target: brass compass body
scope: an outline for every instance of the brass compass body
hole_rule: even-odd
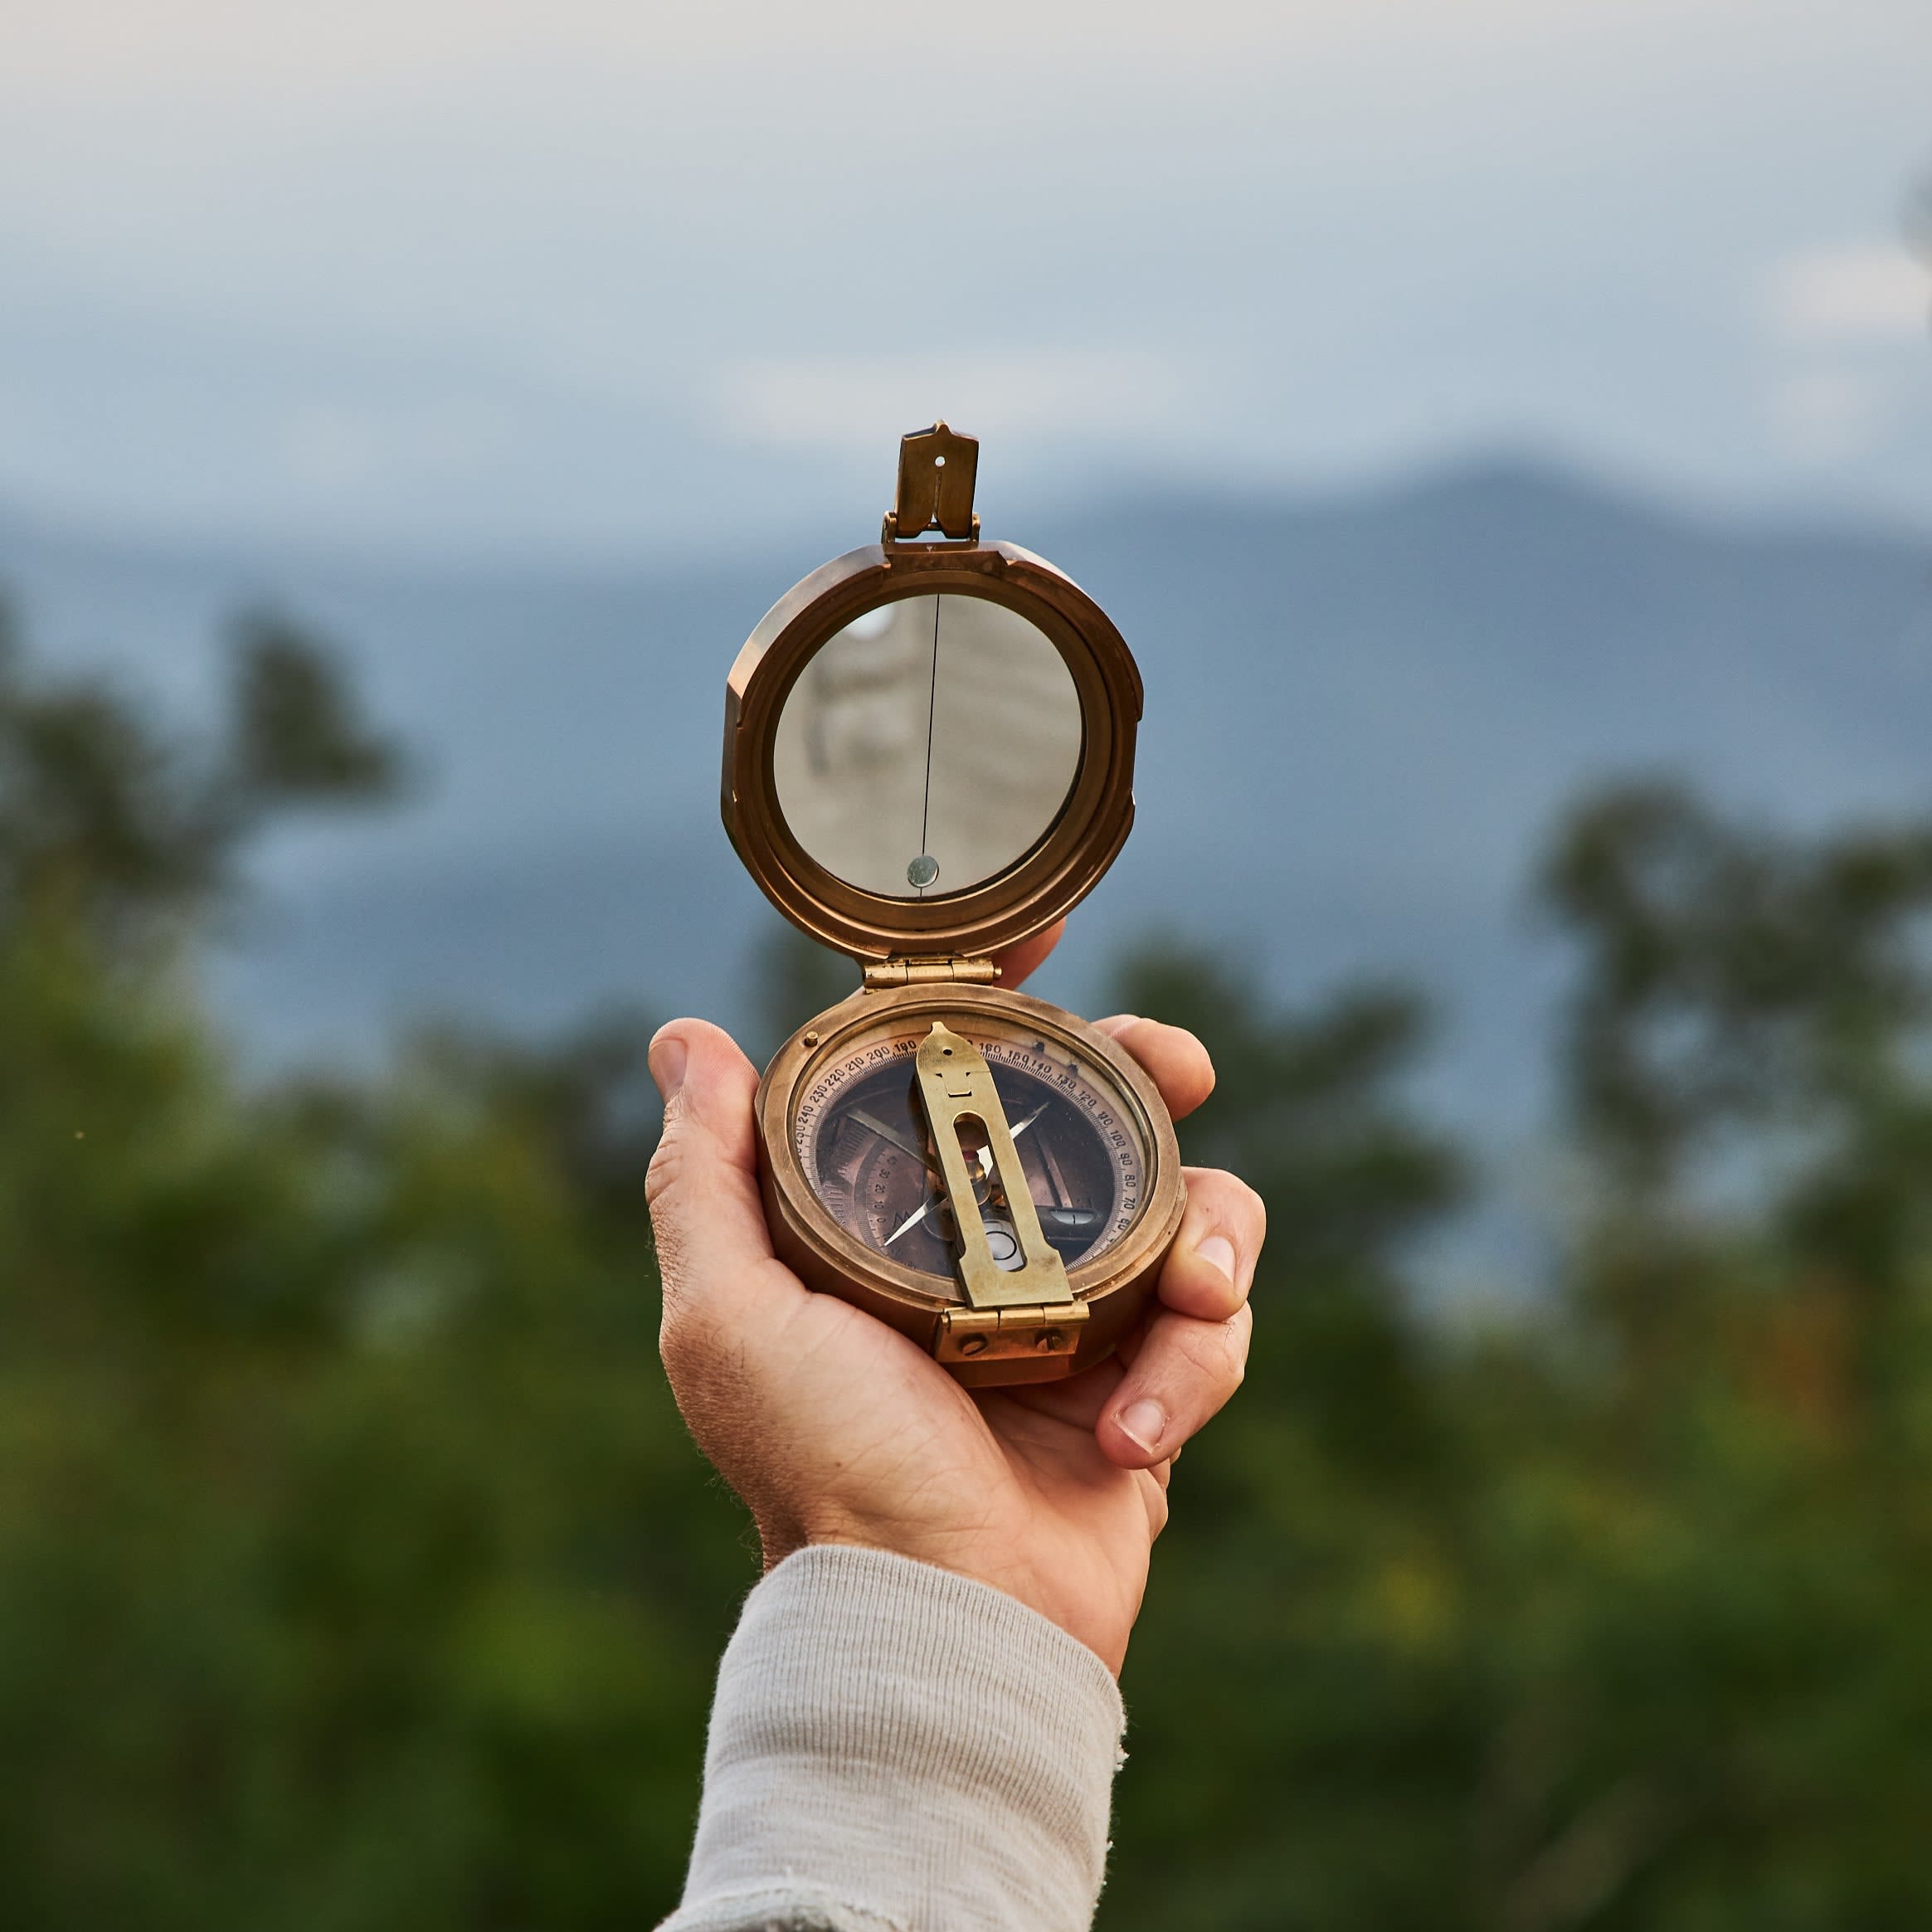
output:
[[[776,1251],[814,1288],[841,1295],[900,1329],[973,1385],[1053,1379],[1099,1360],[1134,1324],[1180,1224],[1184,1196],[1173,1127],[1151,1082],[1107,1037],[1069,1013],[998,985],[992,956],[1044,929],[1093,888],[1121,846],[1132,820],[1131,766],[1142,689],[1127,645],[1099,606],[1055,568],[1014,545],[982,542],[971,507],[977,445],[939,425],[903,441],[898,495],[880,542],[829,562],[779,601],[740,652],[728,686],[722,810],[735,846],[767,896],[803,931],[855,958],[864,972],[861,990],[799,1029],[766,1068],[757,1104],[763,1196]]]

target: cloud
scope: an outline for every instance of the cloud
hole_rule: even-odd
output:
[[[1784,448],[1803,461],[1829,465],[1867,453],[1884,440],[1889,417],[1887,387],[1870,372],[1834,367],[1813,369],[1784,378],[1775,385],[1769,397],[1773,422]]]
[[[1868,243],[1808,251],[1786,258],[1774,266],[1764,284],[1764,305],[1774,328],[1788,342],[1805,345],[1889,343],[1925,337],[1932,315],[1932,280],[1899,244]]]
[[[470,475],[495,467],[510,445],[506,412],[481,403],[426,400],[400,406],[377,406],[341,401],[304,401],[286,412],[277,438],[283,474],[303,490],[330,496],[362,490],[377,482],[438,480]]]
[[[898,44],[925,65],[939,51],[949,65],[976,56],[1007,66],[1046,61],[1063,68],[1137,66],[1157,72],[1185,62],[1213,72],[1234,58],[1306,57],[1394,32],[1465,41],[1472,32],[1507,34],[1553,11],[1563,20],[1587,23],[1596,0],[1462,0],[1448,20],[1438,0],[1387,0],[1366,11],[1352,0],[1200,0],[1185,8],[1158,0],[981,0],[970,34],[937,49],[921,38],[922,22],[883,0],[740,0],[728,7],[711,0],[556,0],[539,8],[523,0],[338,0],[326,8],[265,0],[89,0],[81,6],[17,7],[9,20],[0,95],[54,91],[66,97],[198,95],[270,89],[284,98],[314,98],[399,81],[434,85],[483,70],[523,71],[557,62],[638,75],[801,58],[843,64]],[[1725,0],[1670,0],[1674,7],[1720,11]]]
[[[1039,435],[1095,436],[1108,441],[1156,437],[1185,427],[1195,386],[1166,358],[1131,352],[1034,350],[944,356],[830,356],[752,359],[728,367],[719,385],[719,412],[724,432],[739,441],[818,449],[840,444],[867,450],[941,416],[966,431],[1015,440]]]

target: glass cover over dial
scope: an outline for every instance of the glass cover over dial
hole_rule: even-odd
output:
[[[840,1036],[810,1069],[792,1112],[795,1152],[819,1200],[836,1222],[859,1242],[932,1279],[932,1292],[962,1298],[956,1278],[954,1227],[916,1086],[915,1056],[932,1021],[908,1013]],[[1044,1235],[1069,1270],[1098,1258],[1131,1228],[1143,1207],[1149,1160],[1148,1131],[1136,1102],[1102,1060],[1015,1017],[949,1015],[947,1024],[980,1049],[991,1073]],[[1020,1268],[1024,1259],[986,1149],[961,1142],[990,1250],[1001,1268]]]

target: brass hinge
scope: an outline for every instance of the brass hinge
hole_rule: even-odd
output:
[[[1090,1311],[1085,1304],[1071,1301],[1062,1303],[994,1308],[951,1309],[942,1312],[934,1341],[933,1353],[939,1362],[988,1361],[1072,1354],[1077,1346],[1078,1328],[1088,1320]]]
[[[951,956],[903,956],[868,964],[864,970],[864,985],[867,990],[883,990],[912,985],[951,983],[987,985],[997,981],[999,971],[990,959],[956,957]]]

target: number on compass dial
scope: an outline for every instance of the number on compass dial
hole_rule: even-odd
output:
[[[914,1084],[914,1056],[931,1021],[911,1018],[845,1038],[810,1071],[793,1119],[796,1151],[824,1207],[859,1242],[933,1279],[937,1293],[955,1281],[955,1232]],[[995,1020],[948,1016],[947,1024],[981,1049],[992,1073],[1043,1232],[1069,1269],[1100,1256],[1132,1226],[1142,1204],[1147,1148],[1138,1108],[1106,1066],[1058,1040]],[[990,1250],[1002,1266],[1019,1267],[1022,1257],[982,1149],[966,1147]]]

